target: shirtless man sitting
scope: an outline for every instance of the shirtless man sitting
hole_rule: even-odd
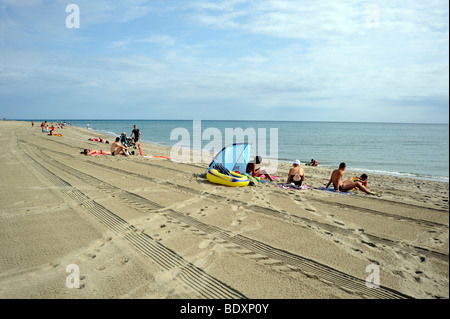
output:
[[[355,181],[355,182],[351,179],[350,179],[343,181],[343,178],[344,172],[346,168],[346,164],[345,163],[341,163],[338,169],[334,170],[328,183],[325,188],[328,188],[332,182],[334,188],[336,192],[346,192],[354,188],[357,188],[366,193],[371,195],[375,195],[376,194],[370,191],[359,181]]]
[[[122,154],[126,156],[130,156],[129,155],[127,151],[127,147],[125,147],[120,143],[120,139],[118,136],[115,141],[111,146],[111,155],[113,156],[117,155]]]

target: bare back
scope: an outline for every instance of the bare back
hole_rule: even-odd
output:
[[[337,169],[333,171],[331,176],[330,181],[332,183],[335,190],[339,190],[339,187],[343,184],[342,181],[344,172],[342,170],[338,169]]]

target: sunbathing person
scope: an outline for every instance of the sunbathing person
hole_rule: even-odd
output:
[[[111,146],[111,155],[113,156],[117,155],[122,154],[126,156],[130,156],[129,155],[127,151],[127,147],[123,146],[120,142],[120,138],[118,136],[115,141]]]
[[[81,154],[94,156],[103,155],[111,155],[111,152],[109,152],[102,150],[97,150],[85,149],[85,150],[81,152]]]
[[[54,133],[54,130],[51,130],[48,135],[51,136],[58,136],[62,137],[63,135],[60,133],[56,133],[58,134]]]
[[[314,159],[311,159],[311,162],[308,164],[305,165],[312,166],[318,166],[318,161]]]
[[[354,188],[357,188],[366,193],[371,195],[375,195],[376,194],[370,191],[359,181],[353,181],[353,179],[350,179],[343,181],[343,178],[344,172],[346,168],[346,164],[345,163],[341,163],[338,169],[337,169],[333,171],[330,179],[326,187],[327,189],[332,183],[336,192],[346,192]]]
[[[91,138],[87,139],[90,141],[94,141],[104,143],[109,144],[109,141],[106,140],[100,137],[98,139],[96,138]]]
[[[297,186],[301,186],[305,179],[305,175],[304,171],[301,167],[300,169],[300,164],[301,164],[299,160],[295,160],[293,163],[293,167],[289,170],[289,172],[286,184],[294,183]]]
[[[268,173],[265,169],[264,167],[258,168],[256,168],[256,164],[260,164],[262,161],[262,160],[261,156],[256,156],[254,161],[247,164],[246,172],[247,174],[251,174],[252,177],[261,177],[259,176],[264,175],[271,181],[273,181],[273,179]]]

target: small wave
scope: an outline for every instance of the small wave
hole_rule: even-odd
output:
[[[355,172],[370,174],[381,175],[392,176],[402,178],[420,179],[423,180],[443,182],[449,183],[449,177],[447,176],[432,175],[426,174],[418,174],[403,172],[392,171],[372,169],[360,168],[356,168],[352,167],[348,170]],[[332,169],[337,168],[331,165],[325,164],[319,164],[320,167]],[[280,159],[280,162],[292,164],[292,161],[284,159]],[[302,164],[306,164],[310,162],[302,162]]]
[[[102,129],[90,128],[90,130],[96,132],[112,136],[120,136],[120,134],[117,134],[117,133]]]
[[[405,178],[419,179],[426,180],[434,181],[443,182],[449,183],[449,177],[447,176],[441,176],[422,174],[407,173],[405,172],[390,171],[371,169],[352,168],[351,170],[357,172],[363,172],[368,174],[385,175],[398,177]]]

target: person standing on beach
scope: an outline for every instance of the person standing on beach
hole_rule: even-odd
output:
[[[327,189],[332,183],[336,192],[346,192],[354,188],[357,188],[366,193],[371,195],[375,195],[376,194],[370,191],[359,181],[354,181],[350,179],[343,181],[344,172],[346,168],[346,164],[342,162],[339,166],[339,168],[333,171],[330,179],[326,187]]]
[[[133,134],[134,136],[134,142],[136,143],[140,140],[141,136],[139,128],[138,130],[135,124],[134,127],[134,128],[130,136],[130,138],[133,138]]]

